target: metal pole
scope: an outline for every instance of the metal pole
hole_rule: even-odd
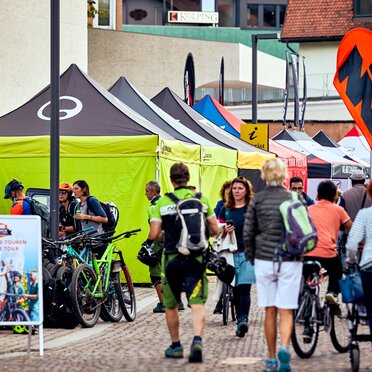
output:
[[[258,42],[257,36],[259,35],[253,35],[251,36],[252,42],[252,124],[258,123],[257,122],[257,40]]]
[[[252,46],[252,124],[257,124],[257,45],[259,39],[279,39],[281,35],[277,34],[254,34],[251,36]]]
[[[60,66],[60,56],[59,52],[60,46],[60,0],[50,0],[51,8],[51,117],[50,140],[50,217],[51,239],[58,239],[58,219],[59,203],[58,199],[59,187],[59,153],[60,149],[59,136],[59,110],[60,80],[59,74]]]

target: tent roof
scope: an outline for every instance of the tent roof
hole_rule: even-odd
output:
[[[323,146],[328,148],[334,153],[348,160],[350,160],[355,161],[364,166],[367,167],[369,166],[368,162],[367,162],[355,154],[350,152],[349,150],[342,146],[332,139],[324,132],[321,129],[313,138],[316,142]]]
[[[60,76],[60,135],[69,136],[129,136],[157,134],[164,138],[172,139],[173,137],[160,129],[119,101],[104,88],[91,78],[80,70],[77,65],[73,64]],[[49,85],[20,107],[0,118],[0,136],[37,136],[50,134],[50,125],[51,107],[50,103],[51,89]]]
[[[114,85],[110,88],[110,92],[123,102],[162,130],[166,132],[173,137],[178,140],[190,143],[195,143],[207,146],[221,146],[221,144],[215,141],[211,141],[190,129],[181,122],[169,115],[154,103],[142,94],[124,77],[120,77]]]
[[[371,150],[364,136],[358,127],[355,125],[338,143],[345,148],[348,152],[349,156],[354,157],[354,153],[368,163],[370,162],[370,154]]]
[[[304,154],[300,152],[296,151],[277,142],[271,139],[269,139],[269,149],[276,154],[281,158],[292,158],[301,159],[301,161],[305,161],[305,166],[307,161],[307,156]]]
[[[215,124],[237,137],[240,138],[240,125],[245,123],[240,119],[233,114],[223,106],[218,103],[214,98],[207,94],[202,100],[192,107],[195,109],[195,110]]]
[[[186,103],[170,89],[166,87],[154,97],[151,99],[154,103],[164,110],[170,115],[181,122],[190,129],[196,132],[200,135],[222,146],[248,152],[257,152],[266,153],[266,151],[257,148],[237,138],[226,131],[220,128],[201,115]]]
[[[363,166],[356,162],[348,160],[333,153],[328,149],[320,145],[316,142],[304,132],[283,130],[271,139],[273,139],[283,145],[306,154],[307,155],[312,155],[323,161],[325,161],[332,165],[332,177],[348,177],[353,170],[363,168]],[[311,173],[309,167],[309,177],[314,177]],[[308,157],[308,161],[312,159]]]

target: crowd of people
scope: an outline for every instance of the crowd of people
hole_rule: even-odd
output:
[[[298,177],[290,178],[289,191],[282,185],[287,176],[287,168],[280,159],[270,159],[263,164],[261,176],[267,186],[262,191],[255,193],[250,181],[243,177],[237,177],[223,183],[220,192],[221,199],[214,208],[205,195],[197,193],[195,186],[189,186],[190,175],[187,165],[178,162],[170,167],[170,180],[174,188],[173,193],[161,196],[159,183],[150,180],[145,186],[145,194],[150,203],[148,210],[149,233],[138,254],[140,261],[148,265],[151,282],[157,293],[158,301],[153,313],[164,313],[172,344],[165,351],[165,358],[181,358],[185,355],[180,333],[179,310],[185,309],[180,295],[185,292],[191,312],[194,337],[190,347],[189,362],[203,362],[203,344],[202,339],[206,317],[204,305],[208,296],[208,283],[206,273],[206,251],[183,251],[179,249],[180,233],[175,227],[179,212],[177,200],[196,199],[200,200],[206,224],[206,237],[234,234],[237,243],[234,254],[235,283],[233,290],[237,317],[235,335],[242,338],[249,334],[249,314],[251,302],[251,286],[256,284],[257,304],[265,311],[264,330],[268,351],[263,371],[291,371],[289,347],[293,325],[293,310],[297,308],[302,276],[303,260],[317,260],[327,272],[329,279],[325,300],[337,307],[340,291],[338,281],[342,276],[343,264],[338,255],[338,243],[341,231],[346,240],[347,253],[346,264],[359,263],[365,292],[365,302],[369,324],[372,333],[372,230],[368,228],[372,222],[372,181],[365,185],[366,178],[363,172],[358,171],[351,174],[352,188],[342,194],[330,179],[319,183],[315,202],[306,194],[303,180]],[[89,186],[85,180],[78,180],[73,185],[67,182],[61,183],[59,192],[60,210],[60,238],[92,225],[98,233],[102,230],[102,223],[107,222],[107,217],[98,200],[90,195]],[[291,192],[296,192],[307,209],[318,235],[318,242],[313,250],[299,257],[286,256],[277,261],[277,248],[283,236],[283,221],[279,206],[292,198]],[[32,214],[28,197],[24,195],[22,183],[13,179],[5,188],[5,198],[12,199],[11,214]],[[276,350],[278,320],[280,333],[280,349]],[[219,301],[213,313],[218,313],[222,310]],[[28,301],[37,301],[34,290]],[[30,302],[30,309],[35,308]]]

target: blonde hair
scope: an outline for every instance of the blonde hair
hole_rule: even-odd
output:
[[[261,173],[261,178],[265,181],[267,185],[274,186],[278,186],[283,184],[284,180],[288,177],[287,168],[283,161],[278,158],[270,159],[265,162],[262,168]]]

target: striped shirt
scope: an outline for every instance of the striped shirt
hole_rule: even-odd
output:
[[[368,207],[370,208],[361,209],[356,216],[349,234],[348,239],[346,245],[347,249],[356,252],[360,241],[364,240],[365,242],[360,262],[360,268],[367,264],[372,263],[372,207]]]

